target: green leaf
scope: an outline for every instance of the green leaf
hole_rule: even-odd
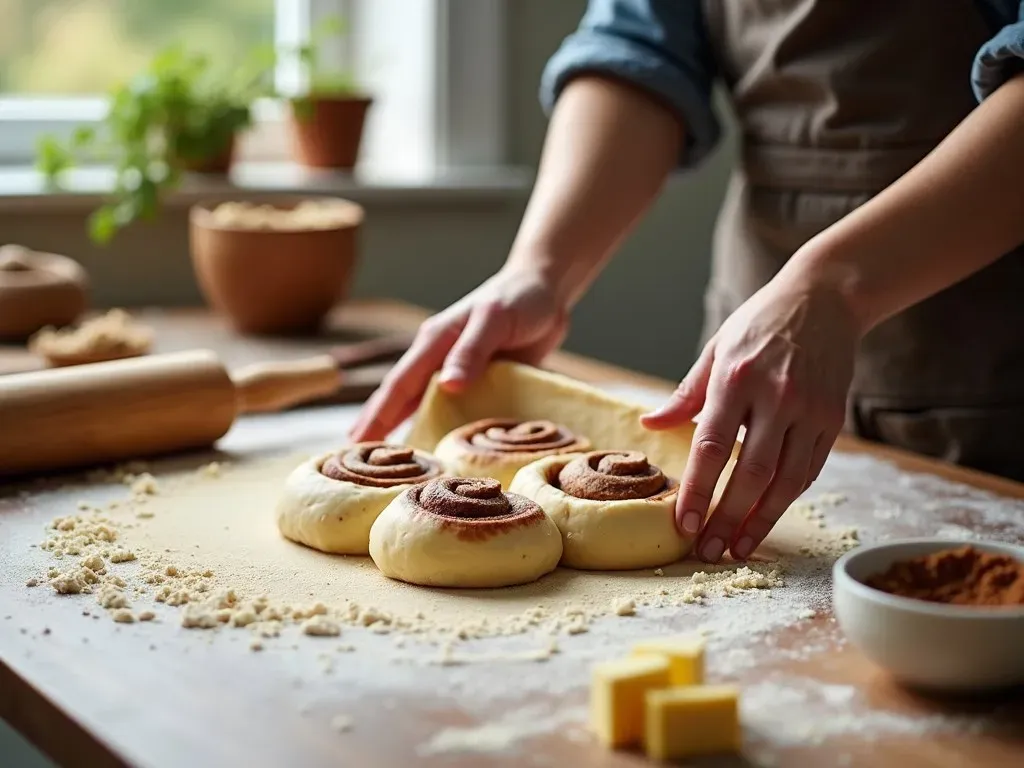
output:
[[[293,113],[298,120],[305,122],[313,118],[315,111],[315,104],[312,99],[305,97],[299,97],[291,99],[291,105]]]
[[[74,164],[74,158],[70,151],[62,145],[54,136],[44,135],[37,142],[36,168],[51,182],[58,176]]]
[[[104,245],[108,243],[112,240],[118,229],[118,225],[115,216],[114,207],[110,205],[106,205],[93,212],[90,216],[88,224],[89,232],[91,238],[96,244]]]
[[[73,131],[71,139],[71,146],[77,149],[81,149],[86,147],[94,142],[96,133],[94,128],[90,126],[79,126]]]
[[[205,54],[187,50],[183,44],[173,44],[159,51],[140,72],[111,91],[110,108],[99,130],[86,126],[76,130],[66,146],[49,136],[38,144],[37,165],[51,178],[72,164],[77,152],[88,148],[90,157],[101,155],[116,167],[117,181],[109,201],[91,215],[88,225],[91,238],[98,243],[108,243],[121,228],[138,219],[151,219],[158,214],[164,193],[179,184],[183,164],[206,161],[226,151],[237,134],[252,123],[251,105],[257,97],[274,93],[273,76],[278,52],[271,46],[255,46],[241,64],[218,66]]]

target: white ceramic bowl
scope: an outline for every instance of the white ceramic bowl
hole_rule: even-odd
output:
[[[1024,547],[998,543],[941,539],[910,539],[860,547],[847,553],[836,562],[833,569],[835,615],[847,638],[869,658],[888,670],[900,682],[916,687],[953,691],[976,691],[1024,684],[1024,608],[953,606],[891,595],[864,585],[865,580],[886,570],[894,562],[968,544],[986,552],[1009,555],[1024,562]]]

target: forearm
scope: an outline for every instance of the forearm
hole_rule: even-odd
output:
[[[929,155],[894,184],[811,241],[787,265],[779,277],[834,287],[847,301],[862,331],[987,266],[1024,241],[1024,128],[1024,77],[1019,76],[1005,84],[986,100]]]
[[[507,264],[541,270],[552,280],[569,306],[579,299],[605,263],[660,190],[672,168],[678,163],[684,135],[678,120],[670,110],[634,88],[605,79],[587,77],[575,80],[567,86],[555,107],[545,143],[538,178]]]

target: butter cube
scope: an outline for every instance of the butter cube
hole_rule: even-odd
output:
[[[659,655],[668,660],[670,667],[670,684],[674,686],[699,685],[703,683],[704,675],[704,643],[700,638],[682,636],[645,640],[633,646],[632,653],[635,656]]]
[[[741,733],[738,715],[738,690],[731,686],[689,686],[650,691],[646,695],[644,747],[648,757],[657,760],[676,760],[690,756],[739,752],[741,745]]]
[[[607,747],[616,748],[640,743],[644,735],[645,693],[669,686],[669,662],[660,656],[639,656],[599,663],[593,667],[591,690],[591,725],[600,742]]]

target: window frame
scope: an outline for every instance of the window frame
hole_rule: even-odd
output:
[[[340,13],[348,20],[346,33],[322,50],[327,61],[347,66],[375,99],[368,122],[362,160],[376,172],[420,177],[454,168],[500,166],[506,161],[505,108],[505,0],[419,0],[412,6],[405,0],[275,0],[275,40],[280,44],[301,42],[322,17]],[[76,126],[99,123],[105,113],[107,100],[100,96],[60,97],[0,96],[0,165],[32,165],[37,138],[45,133],[68,137]],[[278,161],[289,157],[284,127],[286,105],[272,99],[254,104],[254,129],[243,144],[242,159]],[[285,61],[279,67],[275,77],[280,88],[298,83],[297,64]],[[395,25],[396,12],[406,19],[411,23]]]

